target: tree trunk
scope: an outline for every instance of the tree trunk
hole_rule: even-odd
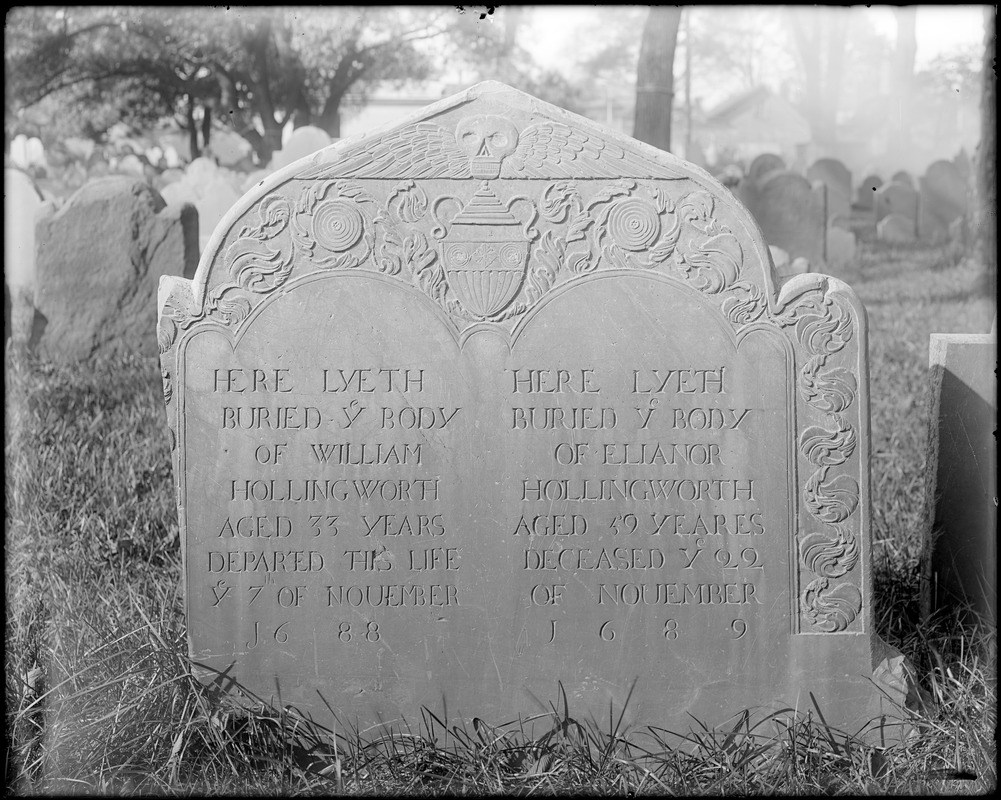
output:
[[[910,121],[912,104],[916,47],[916,6],[893,8],[897,26],[897,39],[894,57],[894,79],[891,91],[893,106],[890,136],[888,140],[891,144],[892,152],[899,158],[901,154],[906,159],[912,157],[911,148]]]
[[[201,152],[199,147],[198,138],[198,129],[194,117],[194,98],[190,93],[187,98],[186,109],[187,130],[189,137],[189,143],[190,155],[192,160],[199,157]]]
[[[996,91],[997,87],[994,66],[996,54],[996,10],[989,6],[984,9],[985,26],[981,98],[981,137],[976,158],[978,203],[976,241],[984,271],[984,288],[992,298],[996,296],[997,282],[997,201],[996,190],[997,168]]]
[[[202,141],[202,146],[207,149],[210,145],[210,141],[212,124],[212,106],[203,103],[203,116],[201,125]]]
[[[673,64],[681,13],[681,7],[665,6],[652,6],[643,29],[637,71],[637,86],[633,137],[664,150],[669,150],[671,142],[671,118],[673,95]]]

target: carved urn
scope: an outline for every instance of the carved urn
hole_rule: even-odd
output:
[[[466,309],[477,316],[489,317],[505,309],[518,293],[524,279],[530,243],[517,218],[513,216],[484,181],[471,199],[452,221],[450,229],[439,244],[448,283]]]

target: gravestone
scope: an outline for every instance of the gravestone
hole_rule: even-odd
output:
[[[197,258],[197,216],[193,206],[166,206],[162,198],[141,179],[125,176],[113,176],[90,182],[75,193],[58,211],[39,220],[36,227],[36,272],[35,305],[45,322],[38,345],[39,352],[56,361],[82,360],[98,353],[118,351],[155,354],[158,346],[148,327],[154,324],[153,302],[161,275],[193,275]]]
[[[831,226],[826,231],[826,260],[828,268],[833,272],[842,273],[844,269],[854,263],[857,247],[857,241],[854,233],[839,227]]]
[[[816,161],[807,169],[806,178],[811,181],[822,181],[827,187],[827,196],[828,216],[832,217],[836,215],[849,215],[851,210],[852,180],[851,173],[841,161],[831,158],[823,158]]]
[[[965,213],[967,206],[967,191],[966,182],[955,165],[949,161],[939,160],[931,164],[924,175],[919,179],[921,196],[919,229],[922,238],[939,244],[948,238],[949,229],[953,222]]]
[[[877,239],[888,244],[910,244],[915,242],[917,238],[917,233],[914,219],[900,213],[891,213],[880,219],[876,226]]]
[[[873,208],[875,192],[883,185],[882,179],[877,175],[872,174],[865,177],[859,186],[856,200],[856,204],[860,209],[868,210]]]
[[[891,183],[894,182],[899,183],[914,189],[915,187],[913,177],[906,170],[899,170],[891,176]]]
[[[28,174],[20,169],[6,166],[4,173],[4,280],[9,292],[10,307],[7,319],[10,325],[12,339],[19,343],[30,343],[34,332],[34,289],[36,281],[35,252],[35,227],[38,216],[46,210],[46,202],[36,184]]]
[[[925,551],[927,555],[923,602],[924,613],[968,608],[991,625],[997,624],[997,452],[994,435],[997,425],[997,332],[990,334],[932,334],[930,344],[929,446],[927,462],[925,501]]]
[[[876,224],[889,214],[898,214],[906,217],[914,221],[916,226],[918,217],[919,195],[914,189],[904,184],[896,182],[892,182],[879,188],[874,195],[874,217]]]
[[[695,718],[715,727],[738,713],[819,706],[829,723],[857,730],[881,713],[895,713],[876,686],[898,662],[874,634],[870,558],[869,414],[866,317],[860,301],[844,282],[814,274],[794,276],[777,289],[759,227],[729,192],[700,168],[498,83],[486,82],[435,104],[380,133],[335,144],[270,176],[240,200],[204,250],[195,279],[160,281],[158,333],[183,545],[189,651],[199,678],[235,700],[245,693],[372,736],[420,718],[422,706],[450,719],[504,721],[548,711],[563,687],[572,715],[623,713],[623,726],[662,724],[685,732]]]
[[[825,265],[826,199],[826,186],[819,182],[812,184],[802,176],[787,170],[773,170],[757,181],[745,182],[741,185],[740,197],[762,229],[767,243],[785,250],[793,262],[801,256],[809,261],[811,271],[822,271]]]
[[[786,164],[780,156],[770,153],[763,153],[754,158],[748,168],[745,178],[747,180],[755,181],[760,179],[767,174],[775,170],[786,170]]]

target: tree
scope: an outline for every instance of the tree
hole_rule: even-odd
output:
[[[427,53],[417,47],[418,42],[444,35],[458,16],[452,9],[440,7],[392,8],[311,8],[291,10],[280,8],[55,8],[20,9],[8,18],[5,59],[8,75],[7,114],[76,87],[88,87],[91,97],[137,91],[151,98],[148,113],[173,111],[197,148],[198,127],[206,137],[213,117],[220,117],[251,142],[260,160],[266,162],[281,142],[281,131],[288,122],[319,125],[337,137],[340,105],[348,91],[361,91],[376,80],[426,77],[432,67]]]
[[[669,150],[671,143],[671,118],[674,88],[673,64],[681,16],[681,8],[674,6],[651,6],[642,34],[637,71],[636,101],[633,137],[665,150]]]
[[[804,86],[800,105],[810,125],[813,140],[822,146],[829,147],[835,144],[837,139],[837,111],[843,76],[849,14],[848,9],[808,7],[796,7],[789,10],[787,17],[802,70]]]
[[[984,48],[981,96],[981,137],[976,161],[979,216],[976,239],[989,289],[990,296],[995,296],[997,285],[997,199],[996,182],[997,178],[996,79],[994,68],[996,56],[996,10],[991,7],[984,7]]]

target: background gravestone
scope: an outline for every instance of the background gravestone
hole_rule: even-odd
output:
[[[46,201],[30,176],[23,170],[5,166],[4,175],[4,259],[5,303],[9,300],[8,314],[5,319],[15,342],[32,344],[34,312],[33,296],[36,277],[35,260],[35,224],[38,216],[46,211]]]
[[[79,360],[101,352],[121,351],[156,354],[156,342],[149,329],[155,318],[153,303],[159,278],[165,275],[192,275],[197,261],[197,217],[193,206],[166,206],[161,196],[139,179],[115,175],[89,183],[76,192],[60,210],[38,221],[36,229],[37,274],[34,305],[44,318],[44,330],[38,343],[39,351],[55,360]]]
[[[914,179],[906,170],[901,170],[894,173],[891,177],[891,183],[897,183],[902,184],[912,189],[915,189]]]
[[[826,227],[826,187],[821,183],[812,184],[802,176],[787,170],[773,170],[757,181],[742,182],[740,197],[761,228],[767,242],[786,251],[793,262],[801,256],[809,261],[811,271],[823,270],[825,265]]]
[[[898,214],[914,221],[916,231],[919,203],[919,195],[914,189],[904,184],[896,182],[891,183],[880,187],[874,194],[874,217],[876,224],[889,214]]]
[[[812,182],[817,181],[823,182],[827,188],[827,209],[828,217],[851,214],[852,181],[851,172],[840,160],[829,158],[822,158],[813,163],[806,172],[806,178]]]
[[[728,191],[697,167],[512,89],[489,81],[445,99],[376,136],[345,141],[269,177],[236,205],[230,222],[214,232],[194,280],[162,279],[158,335],[177,486],[190,654],[201,679],[233,694],[239,689],[368,734],[418,719],[423,707],[455,718],[499,722],[547,711],[563,686],[572,714],[624,714],[623,725],[718,725],[748,707],[754,714],[817,703],[830,723],[858,729],[888,708],[872,682],[888,670],[888,652],[874,634],[870,564],[869,425],[865,312],[846,284],[818,275],[796,275],[776,289],[765,244],[753,220]]]
[[[883,184],[882,179],[877,175],[868,175],[862,181],[859,186],[856,199],[856,205],[860,208],[866,210],[872,209],[874,205],[874,197],[875,193]]]
[[[775,170],[786,170],[786,165],[784,161],[780,156],[770,153],[763,153],[754,158],[748,168],[745,179],[752,181],[757,181],[767,174]]]
[[[906,215],[898,213],[890,213],[880,219],[876,226],[876,232],[878,240],[889,244],[911,244],[916,241],[917,233],[914,219]]]
[[[923,239],[939,244],[948,237],[949,228],[955,220],[963,216],[967,207],[967,189],[965,180],[955,165],[949,161],[939,160],[931,164],[924,175],[919,179],[921,197],[919,230]]]
[[[925,506],[926,568],[924,612],[969,608],[989,625],[997,624],[997,451],[995,435],[997,424],[997,343],[995,334],[932,334],[930,342],[929,445],[926,476]]]

